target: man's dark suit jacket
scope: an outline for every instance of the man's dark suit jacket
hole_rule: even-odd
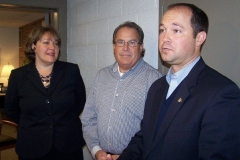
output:
[[[145,106],[144,117],[141,123],[141,130],[133,137],[128,146],[123,152],[120,157],[119,160],[177,160],[218,159],[235,160],[240,159],[240,90],[233,82],[206,65],[201,58],[187,76],[182,82],[164,118],[160,127],[156,126],[160,108],[166,96],[169,87],[165,76],[156,81],[151,87],[149,91]]]
[[[83,109],[86,99],[85,87],[77,65],[65,62],[57,61],[54,64],[50,87],[47,90],[42,83],[34,62],[20,68],[13,70],[10,76],[5,102],[5,108],[8,116],[19,125],[17,138],[16,151],[19,156],[25,158],[36,158],[45,155],[50,149],[53,146],[60,151],[65,152],[71,152],[79,150],[85,145],[85,142],[82,135],[82,125],[79,116]]]

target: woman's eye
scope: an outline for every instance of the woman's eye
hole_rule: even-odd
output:
[[[49,44],[49,42],[43,42],[43,44]]]

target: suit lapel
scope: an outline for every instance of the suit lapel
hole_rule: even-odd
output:
[[[150,145],[146,145],[151,147],[147,148],[146,155],[147,156],[151,151],[159,142],[163,137],[173,120],[175,116],[183,105],[185,101],[189,95],[189,89],[195,86],[199,77],[200,73],[206,65],[202,59],[201,57],[200,59],[190,72],[186,78],[184,79],[179,87],[178,91],[170,105],[166,113],[159,130],[157,126],[156,128],[159,113],[160,105],[162,104],[167,92],[165,92],[166,88],[168,89],[167,84],[164,84],[165,86],[162,85],[159,89],[159,92],[156,93],[155,98],[153,104],[157,106],[152,107],[154,108],[158,108],[158,110],[155,110],[152,114],[154,118],[154,123],[151,123],[154,125],[155,129],[151,128],[151,131],[154,132],[157,128],[158,130],[154,139],[149,143],[153,143]],[[155,134],[151,133],[151,137],[153,138]],[[158,95],[156,95],[156,94],[160,94]]]
[[[184,103],[184,102],[189,95],[188,89],[186,84],[184,80],[180,87],[178,92],[175,96],[169,107],[163,120],[159,130],[154,141],[154,142],[158,142],[162,137],[168,128],[172,121],[175,116]],[[154,144],[154,145],[155,146],[157,143]]]
[[[152,140],[148,146],[150,146],[151,147],[147,148],[146,155],[148,155],[151,151],[151,150],[155,148],[155,147],[163,137],[163,136],[167,130],[171,123],[174,117],[182,106],[182,105],[189,94],[188,95],[188,90],[186,86],[186,83],[185,83],[180,86],[179,91],[174,98],[169,107],[164,118],[160,127],[161,128],[158,128],[157,123],[159,115],[161,105],[166,97],[168,87],[164,87],[165,91],[163,95],[162,91],[163,91],[161,87],[160,93],[161,97],[157,98],[157,96],[155,96],[154,104],[156,105],[154,108],[158,107],[157,108],[159,109],[153,112],[152,113],[152,117],[154,117],[154,122],[150,124],[153,124],[151,130],[152,131],[150,136],[152,139]],[[155,136],[154,135],[155,132],[157,132]]]
[[[152,138],[151,141],[147,141],[150,143],[152,143],[154,141],[154,137],[156,137],[155,134],[157,132],[155,132],[157,128],[158,119],[158,115],[160,111],[161,105],[163,103],[165,96],[167,93],[169,85],[168,84],[165,79],[165,82],[164,80],[154,94],[154,98],[152,103],[150,116],[154,118],[151,118],[149,124],[153,124],[149,126],[149,131],[153,131],[149,133],[151,138]]]
[[[37,70],[35,66],[35,62],[31,62],[26,69],[26,76],[32,84],[36,86],[36,88],[37,88],[42,92],[45,94],[47,94],[47,90],[44,87],[42,83],[39,75]]]
[[[61,62],[57,61],[54,63],[53,73],[49,89],[48,93],[49,95],[54,91],[61,80],[64,74],[63,65],[62,67]]]
[[[64,74],[63,67],[59,61],[57,61],[54,63],[53,74],[51,81],[50,86],[48,90],[47,92],[47,90],[43,85],[40,78],[34,62],[30,63],[27,69],[26,70],[26,75],[29,80],[32,83],[43,93],[47,95],[50,95],[55,89],[57,85],[58,85],[62,78]]]

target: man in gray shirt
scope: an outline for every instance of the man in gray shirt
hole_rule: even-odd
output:
[[[102,159],[106,159],[107,153],[112,154],[116,159],[120,153],[121,154],[123,150],[127,145],[136,132],[140,130],[140,123],[143,117],[144,106],[148,90],[153,82],[163,75],[143,60],[144,50],[143,44],[144,34],[140,26],[133,22],[125,22],[116,28],[113,34],[113,45],[116,62],[112,65],[102,69],[97,73],[92,90],[89,95],[83,112],[81,116],[81,120],[83,125],[83,132],[84,138],[91,153],[94,158],[99,160]]]

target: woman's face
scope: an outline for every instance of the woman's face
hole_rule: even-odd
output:
[[[36,45],[32,44],[32,48],[35,52],[35,59],[36,63],[41,64],[46,66],[49,65],[53,64],[58,58],[59,54],[59,48],[58,44],[50,33],[47,32],[37,41]]]

